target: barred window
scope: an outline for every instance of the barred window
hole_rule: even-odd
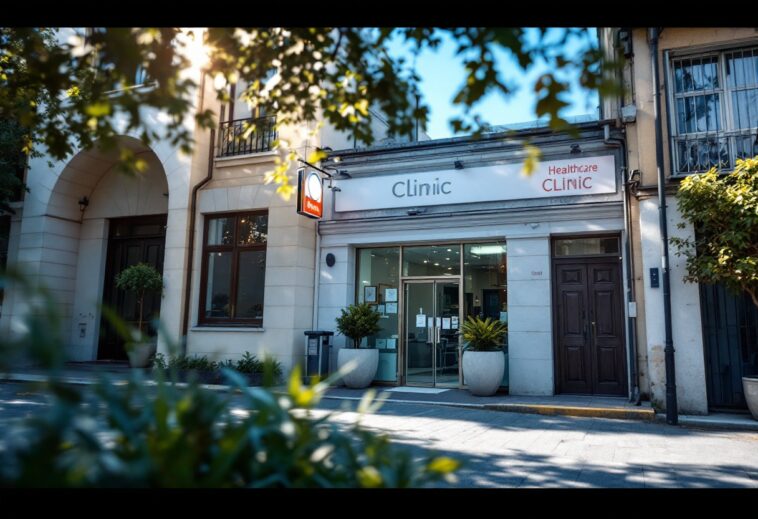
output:
[[[736,159],[758,155],[758,47],[754,47],[672,59],[670,71],[670,96],[672,116],[671,128],[672,134],[671,141],[675,176],[703,172],[715,167],[722,171],[728,171],[734,169]]]

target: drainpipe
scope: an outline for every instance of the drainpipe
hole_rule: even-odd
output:
[[[186,355],[187,351],[187,340],[191,294],[192,270],[193,266],[195,227],[197,200],[198,191],[212,179],[214,157],[215,129],[211,129],[209,148],[208,168],[206,177],[194,186],[192,192],[190,206],[190,213],[187,266],[185,282],[186,290],[185,294],[182,333],[182,355]]]
[[[312,316],[312,330],[318,330],[318,315],[319,293],[320,263],[321,238],[319,230],[319,222],[315,221],[315,228],[316,241],[315,250],[314,279],[313,309]]]
[[[634,302],[633,266],[633,257],[631,251],[631,233],[629,202],[629,193],[627,175],[628,170],[626,145],[624,139],[610,138],[610,126],[606,124],[604,128],[604,144],[619,147],[622,155],[622,172],[624,181],[622,185],[623,192],[624,226],[625,235],[624,244],[624,254],[627,259],[626,279],[627,283],[627,299],[628,303]],[[630,368],[630,380],[632,388],[628,400],[638,406],[641,402],[637,362],[636,317],[627,316],[627,338],[629,346],[628,355],[628,360]],[[627,304],[627,315],[629,310]]]
[[[653,27],[650,31],[650,42],[653,71],[653,80],[657,172],[658,184],[659,214],[659,222],[662,250],[662,274],[664,309],[665,341],[666,397],[666,420],[669,425],[678,425],[678,414],[675,372],[675,360],[672,330],[668,240],[663,160],[662,123],[660,116],[661,103],[660,98],[658,51],[658,42],[660,30]]]

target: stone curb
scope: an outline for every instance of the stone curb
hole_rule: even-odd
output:
[[[754,420],[748,415],[743,418],[723,418],[716,415],[697,416],[691,415],[680,415],[678,418],[678,425],[681,426],[733,431],[737,430],[744,431],[754,431],[758,432],[758,420]],[[665,413],[658,413],[656,416],[656,421],[666,423],[666,417]]]
[[[546,415],[551,416],[559,415],[564,416],[590,417],[615,419],[651,421],[655,420],[655,411],[650,409],[608,408],[553,405],[531,404],[484,404],[484,409],[506,412],[511,412]]]

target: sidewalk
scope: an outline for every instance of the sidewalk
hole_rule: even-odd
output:
[[[377,386],[372,388],[379,395],[394,403],[406,403],[467,408],[496,411],[548,415],[557,415],[665,422],[665,413],[656,413],[649,402],[642,402],[640,406],[635,406],[624,398],[569,395],[539,396],[514,396],[499,393],[489,397],[472,396],[467,390]],[[89,362],[85,363],[68,363],[62,373],[63,381],[73,384],[92,384],[104,373],[116,384],[123,384],[134,371],[126,362]],[[706,416],[679,415],[679,425],[695,427],[758,431],[758,422],[748,414],[728,413],[713,413]],[[10,373],[0,373],[0,381],[31,382],[44,381],[47,376],[44,370],[29,368]],[[350,389],[343,387],[335,387],[328,389],[323,398],[359,402],[368,389]],[[223,385],[205,385],[208,389],[221,390],[228,389]],[[151,380],[151,369],[142,370],[145,379]]]

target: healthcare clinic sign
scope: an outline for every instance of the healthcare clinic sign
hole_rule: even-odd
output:
[[[297,210],[298,214],[317,219],[321,219],[323,212],[323,184],[320,175],[315,171],[302,168],[298,170],[298,199]]]
[[[614,155],[565,159],[540,162],[530,177],[522,173],[522,162],[514,163],[406,174],[374,176],[341,180],[337,183],[341,191],[335,198],[335,212],[352,211],[494,201],[587,195],[613,193],[617,191],[617,178]]]

